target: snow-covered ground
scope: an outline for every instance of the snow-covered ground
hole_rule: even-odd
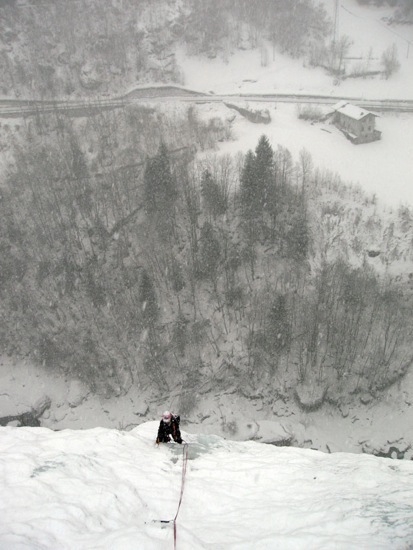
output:
[[[182,425],[189,431],[200,434],[219,435],[232,440],[256,440],[264,443],[285,442],[292,445],[317,449],[327,452],[381,453],[396,458],[395,448],[406,459],[413,458],[413,419],[411,406],[413,402],[413,372],[409,371],[401,381],[385,391],[378,401],[368,394],[362,394],[359,401],[354,400],[340,407],[325,404],[321,410],[304,413],[294,401],[285,402],[281,399],[274,399],[272,403],[262,399],[249,400],[234,392],[200,394],[194,409],[189,415],[182,415]],[[95,395],[78,381],[72,381],[39,367],[34,369],[30,362],[0,358],[0,417],[25,413],[36,407],[36,403],[50,401],[50,406],[40,418],[41,426],[53,429],[90,429],[97,426],[118,429],[130,429],[147,421],[159,419],[163,409],[172,409],[179,414],[179,392],[173,392],[166,397],[138,387],[132,387],[126,395],[104,397]]]
[[[188,457],[182,501],[176,521],[176,549],[195,550],[205,548],[240,550],[279,548],[286,549],[404,549],[413,548],[413,462],[394,462],[370,456],[341,453],[330,455],[306,449],[278,448],[253,442],[229,442],[216,437],[182,433],[188,444]],[[53,432],[47,429],[21,428],[0,428],[0,491],[0,549],[5,550],[61,550],[122,549],[163,550],[174,547],[174,525],[159,522],[175,518],[181,493],[185,448],[176,444],[154,446],[158,422],[148,422],[130,432],[101,429]]]
[[[301,449],[265,447],[254,443],[225,442],[205,434],[220,434],[233,439],[255,439],[265,442],[291,437],[294,444],[332,451],[387,452],[392,446],[402,451],[413,445],[413,372],[383,395],[382,402],[354,403],[340,411],[327,405],[315,413],[303,413],[295,403],[248,401],[234,394],[201,396],[202,406],[182,422],[187,430],[201,435],[188,436],[201,455],[190,462],[185,498],[179,521],[179,548],[289,548],[407,548],[413,539],[412,512],[412,463],[389,462],[362,455],[322,454]],[[0,461],[2,492],[7,498],[0,498],[0,549],[113,548],[170,548],[173,531],[144,521],[173,515],[179,494],[180,459],[168,449],[153,449],[154,424],[144,424],[129,433],[101,430],[51,433],[47,430],[2,429]],[[277,53],[273,59],[270,44],[267,66],[262,67],[260,50],[238,52],[224,60],[187,57],[182,51],[177,55],[188,88],[213,93],[310,93],[369,98],[413,98],[413,45],[407,50],[408,41],[413,41],[413,26],[386,26],[382,18],[389,15],[389,9],[359,6],[354,0],[341,0],[339,34],[349,34],[354,41],[349,56],[366,58],[372,50],[372,65],[378,65],[383,50],[396,43],[402,68],[390,78],[346,79],[338,85],[323,71]],[[392,208],[403,202],[413,206],[413,115],[383,113],[376,123],[383,140],[354,147],[331,124],[311,124],[298,119],[296,104],[254,104],[250,107],[269,108],[271,124],[253,124],[221,104],[207,103],[197,106],[204,118],[235,116],[232,123],[233,140],[219,144],[222,154],[254,149],[261,134],[266,133],[274,149],[279,144],[289,149],[296,160],[302,148],[310,152],[315,166],[337,172],[345,182],[357,184]],[[0,360],[0,416],[23,413],[47,395],[51,398],[51,406],[41,418],[41,425],[56,429],[104,427],[111,428],[130,427],[158,417],[164,408],[176,408],[180,396],[167,396],[167,402],[136,387],[126,395],[107,399],[92,395],[79,383],[55,376],[24,362],[15,364],[5,357]],[[237,421],[237,433],[225,433],[225,425]],[[332,0],[325,5],[332,11]]]
[[[341,0],[337,35],[348,35],[352,41],[346,62],[347,74],[355,64],[366,63],[370,55],[370,70],[380,69],[380,62],[383,51],[396,44],[401,69],[387,80],[379,76],[372,78],[348,78],[335,85],[332,77],[323,69],[306,66],[302,59],[293,59],[278,52],[273,53],[270,45],[266,44],[269,53],[267,66],[261,66],[261,49],[235,52],[224,59],[219,56],[213,59],[186,56],[183,51],[178,52],[178,60],[185,76],[185,86],[192,89],[219,94],[229,93],[257,94],[272,93],[321,94],[333,97],[349,97],[371,99],[413,99],[413,25],[387,25],[386,20],[394,11],[389,7],[360,6],[355,0]],[[254,149],[261,134],[266,133],[274,148],[279,144],[289,149],[296,159],[301,148],[311,152],[315,166],[337,172],[345,182],[359,185],[369,194],[375,194],[383,203],[396,208],[400,203],[413,205],[413,114],[383,113],[375,125],[382,133],[381,141],[356,146],[346,140],[341,133],[329,124],[312,124],[297,119],[297,104],[265,104],[261,103],[250,103],[250,108],[268,108],[272,121],[270,125],[252,124],[238,115],[233,124],[234,142],[222,144],[221,152],[233,152]],[[324,1],[327,12],[333,17],[335,1]],[[216,105],[210,104],[210,117],[217,111]]]
[[[370,55],[369,70],[381,70],[381,58],[383,51],[395,44],[401,69],[387,80],[379,76],[372,78],[346,78],[338,85],[334,83],[334,78],[323,69],[311,67],[302,59],[293,59],[274,50],[270,44],[262,45],[268,49],[268,63],[263,67],[261,48],[253,50],[230,52],[213,59],[194,57],[187,57],[183,51],[178,52],[178,63],[183,69],[186,87],[196,90],[213,92],[217,94],[230,93],[304,93],[323,94],[339,97],[346,96],[376,99],[413,99],[413,25],[388,25],[384,19],[392,16],[393,9],[362,6],[354,0],[341,0],[340,5],[339,21],[337,36],[347,35],[352,42],[345,62],[347,75],[356,64],[366,63]],[[335,1],[325,0],[324,5],[332,18]]]
[[[265,133],[275,150],[279,144],[290,150],[294,159],[298,160],[300,151],[304,149],[310,153],[315,167],[339,174],[343,182],[360,186],[369,195],[375,194],[382,203],[390,207],[396,207],[402,204],[413,205],[413,114],[403,113],[384,113],[377,120],[376,126],[382,133],[382,140],[360,145],[354,145],[334,126],[328,122],[311,124],[310,122],[298,119],[298,104],[274,103],[263,103],[255,104],[251,102],[248,106],[252,109],[268,109],[272,121],[268,124],[254,124],[237,114],[232,124],[233,141],[220,144],[220,152],[229,153],[246,152],[250,149],[254,150],[261,135]],[[227,118],[232,113],[227,109],[225,113],[221,107],[218,111],[216,104],[202,105],[205,117],[212,117],[217,114]],[[326,113],[332,111],[325,105],[321,110]]]

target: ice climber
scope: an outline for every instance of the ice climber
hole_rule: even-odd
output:
[[[165,411],[162,416],[159,427],[156,442],[156,444],[162,443],[166,443],[171,441],[171,437],[176,443],[182,444],[182,440],[180,431],[179,426],[180,420],[180,416],[171,414],[169,411]]]

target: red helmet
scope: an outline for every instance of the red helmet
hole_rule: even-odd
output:
[[[167,423],[169,423],[171,420],[172,416],[171,412],[167,411],[165,411],[162,415],[162,420]]]

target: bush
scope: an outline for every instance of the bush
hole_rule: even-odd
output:
[[[398,59],[397,48],[396,44],[393,43],[393,45],[388,47],[382,54],[381,63],[383,67],[384,76],[387,79],[396,72],[400,69],[400,63]]]
[[[323,120],[324,116],[322,109],[316,106],[310,104],[305,106],[299,105],[298,108],[298,118],[304,120],[308,120],[314,122],[318,122]]]

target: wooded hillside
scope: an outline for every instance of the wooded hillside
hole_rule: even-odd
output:
[[[183,83],[183,77],[175,57],[176,45],[184,46],[189,53],[213,56],[220,54],[227,56],[237,49],[248,49],[258,47],[262,39],[270,40],[273,46],[294,56],[303,55],[326,38],[329,26],[325,12],[311,0],[297,0],[293,2],[260,0],[248,1],[220,0],[113,0],[106,2],[103,10],[101,3],[87,0],[23,0],[1,0],[0,5],[0,68],[2,75],[0,93],[7,96],[37,98],[66,97],[123,93],[131,86],[145,82],[172,82]]]
[[[407,294],[386,278],[379,277],[366,261],[353,264],[351,254],[363,255],[357,235],[374,230],[371,219],[364,216],[368,202],[360,203],[358,218],[351,221],[354,234],[351,241],[328,247],[336,239],[333,220],[344,220],[339,197],[346,197],[346,188],[334,176],[317,172],[305,150],[297,160],[284,147],[273,148],[264,135],[246,157],[212,156],[196,162],[191,145],[199,148],[207,141],[213,146],[217,125],[201,122],[194,108],[189,108],[180,120],[171,121],[149,110],[128,108],[87,118],[75,124],[57,115],[42,115],[24,129],[2,190],[1,211],[1,345],[9,354],[26,355],[54,370],[60,369],[87,382],[96,392],[124,393],[132,383],[167,391],[182,387],[180,410],[184,413],[194,404],[195,394],[211,387],[233,388],[249,396],[257,392],[285,396],[295,391],[303,403],[313,406],[306,397],[308,390],[337,403],[344,396],[367,390],[377,391],[396,381],[412,362],[410,343],[413,320]],[[322,199],[330,192],[336,197],[335,204]],[[400,224],[406,223],[406,212],[400,213]]]
[[[234,389],[249,396],[266,393],[283,397],[294,395],[309,409],[326,398],[335,403],[362,390],[377,392],[399,379],[412,362],[410,287],[394,281],[386,270],[393,260],[412,260],[413,218],[409,208],[401,208],[388,228],[370,199],[343,184],[337,176],[317,170],[306,150],[295,159],[285,147],[272,145],[264,135],[246,156],[208,156],[218,142],[232,138],[229,120],[200,118],[196,105],[168,115],[159,108],[126,106],[111,111],[87,113],[72,120],[58,112],[22,118],[13,128],[3,121],[0,142],[6,174],[1,182],[0,271],[0,345],[6,354],[24,356],[87,382],[97,393],[122,394],[133,384],[165,391],[182,388],[180,410],[184,415],[194,404],[195,394],[213,388]],[[99,3],[86,0],[0,0],[0,91],[4,96],[36,98],[95,97],[126,93],[129,86],[147,82],[183,82],[173,49],[178,45],[192,55],[227,56],[237,49],[259,48],[263,40],[284,52],[340,72],[344,48],[328,58],[331,25],[322,7],[310,0],[183,0],[110,0],[103,11]],[[405,244],[402,250],[393,242],[402,234]],[[369,258],[377,256],[380,270],[375,270]],[[368,249],[369,237],[380,246]],[[408,2],[394,7],[408,11]]]

